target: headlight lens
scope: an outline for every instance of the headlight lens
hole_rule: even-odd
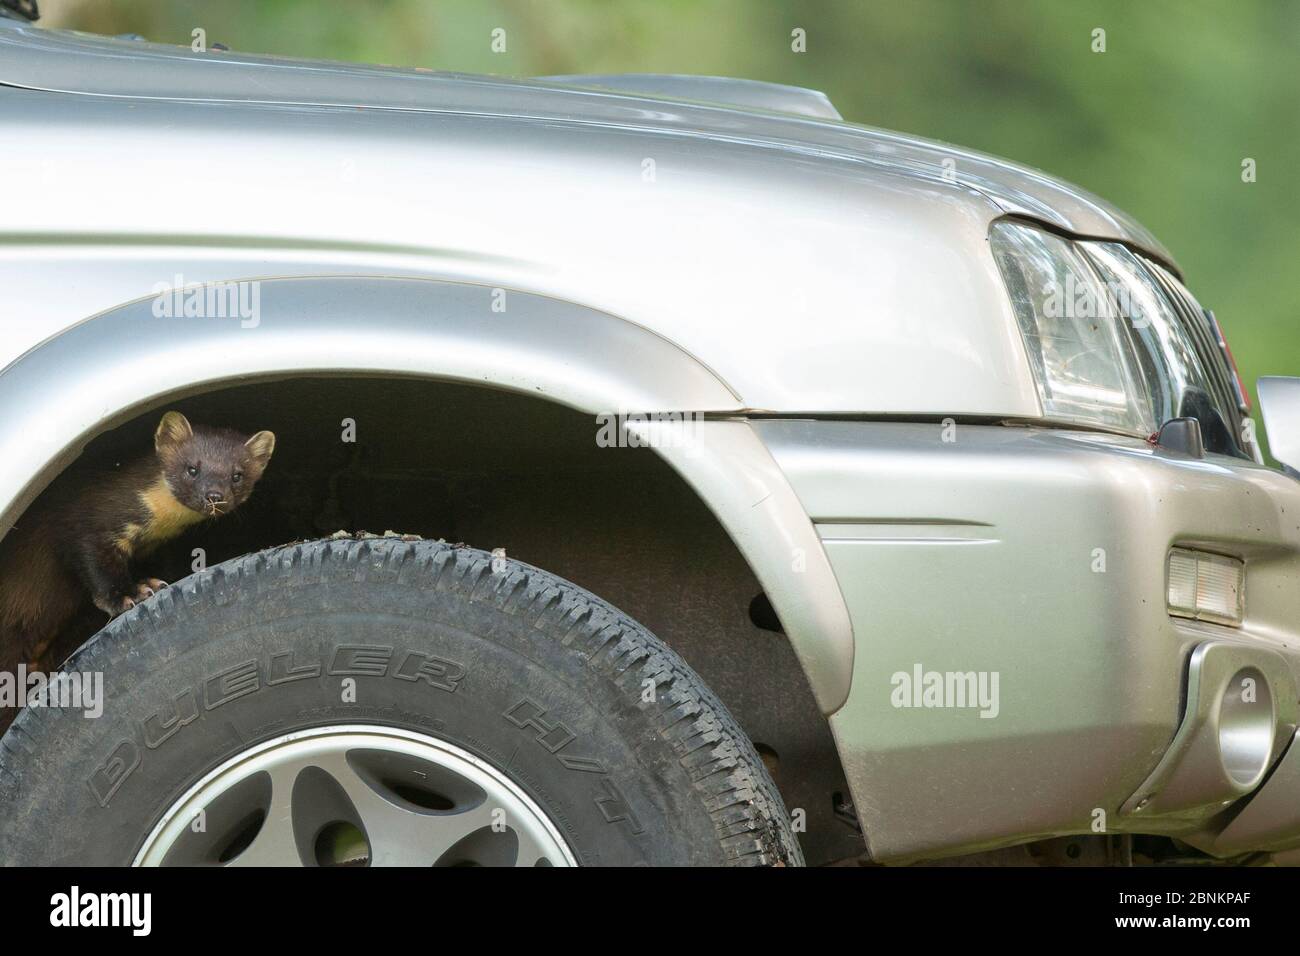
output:
[[[1207,317],[1177,280],[1158,265],[1139,256],[1121,244],[1097,240],[1071,240],[1023,223],[1007,221],[995,223],[990,233],[991,249],[1004,279],[1028,355],[1045,418],[1148,437],[1172,418],[1195,417],[1200,421],[1207,450],[1223,454],[1243,454],[1234,435],[1238,414],[1223,351]]]
[[[1215,390],[1206,373],[1191,336],[1146,266],[1128,249],[1116,243],[1089,242],[1084,244],[1087,254],[1105,283],[1114,295],[1132,346],[1135,376],[1149,398],[1155,426],[1183,414],[1184,397],[1190,392],[1210,397]]]
[[[1156,426],[1148,396],[1134,382],[1132,348],[1117,307],[1099,274],[1076,244],[1043,230],[1009,222],[995,224],[991,235],[992,251],[1005,280],[1036,379],[1045,416],[1148,436]]]

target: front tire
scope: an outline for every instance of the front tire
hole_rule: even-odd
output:
[[[754,750],[726,710],[683,660],[645,629],[590,593],[530,565],[438,542],[384,538],[326,540],[272,549],[223,564],[181,581],[114,621],[68,660],[62,671],[104,675],[103,715],[89,720],[79,711],[28,707],[0,742],[0,861],[10,864],[253,864],[789,865],[803,862],[780,798]]]

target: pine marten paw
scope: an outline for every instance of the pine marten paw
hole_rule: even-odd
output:
[[[112,618],[116,617],[130,610],[168,586],[167,582],[156,578],[147,578],[137,582],[132,592],[104,597],[97,597],[94,601],[95,605],[106,613]]]
[[[134,603],[138,603],[142,602],[168,586],[167,582],[156,578],[146,578],[137,583],[135,591],[133,595]]]
[[[136,605],[137,601],[130,595],[120,595],[108,597],[96,597],[93,602],[98,608],[108,614],[110,618],[114,618],[128,611]]]

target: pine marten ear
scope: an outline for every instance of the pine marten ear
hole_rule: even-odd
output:
[[[155,447],[157,452],[161,454],[166,450],[178,447],[193,437],[192,427],[184,415],[176,411],[168,411],[162,418],[155,433]]]
[[[253,435],[245,443],[253,460],[259,469],[264,469],[269,461],[274,450],[275,444],[275,437],[272,432],[263,430]]]

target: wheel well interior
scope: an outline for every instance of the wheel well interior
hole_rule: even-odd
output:
[[[583,586],[636,618],[684,657],[723,701],[758,746],[791,811],[804,810],[806,830],[799,835],[808,863],[828,862],[862,853],[862,837],[836,818],[833,804],[848,790],[829,730],[795,656],[745,559],[702,501],[651,449],[598,447],[596,419],[543,399],[484,387],[416,379],[330,376],[264,381],[172,398],[94,438],[59,481],[152,452],[152,434],[163,411],[176,408],[196,423],[275,432],[278,441],[271,465],[248,503],[232,515],[191,530],[147,559],[137,572],[176,581],[190,573],[199,548],[207,565],[285,542],[328,536],[338,530],[409,533],[504,552]],[[87,603],[86,610],[62,636],[51,657],[59,661],[100,628],[104,616]],[[14,545],[13,535],[0,542],[0,550]]]

